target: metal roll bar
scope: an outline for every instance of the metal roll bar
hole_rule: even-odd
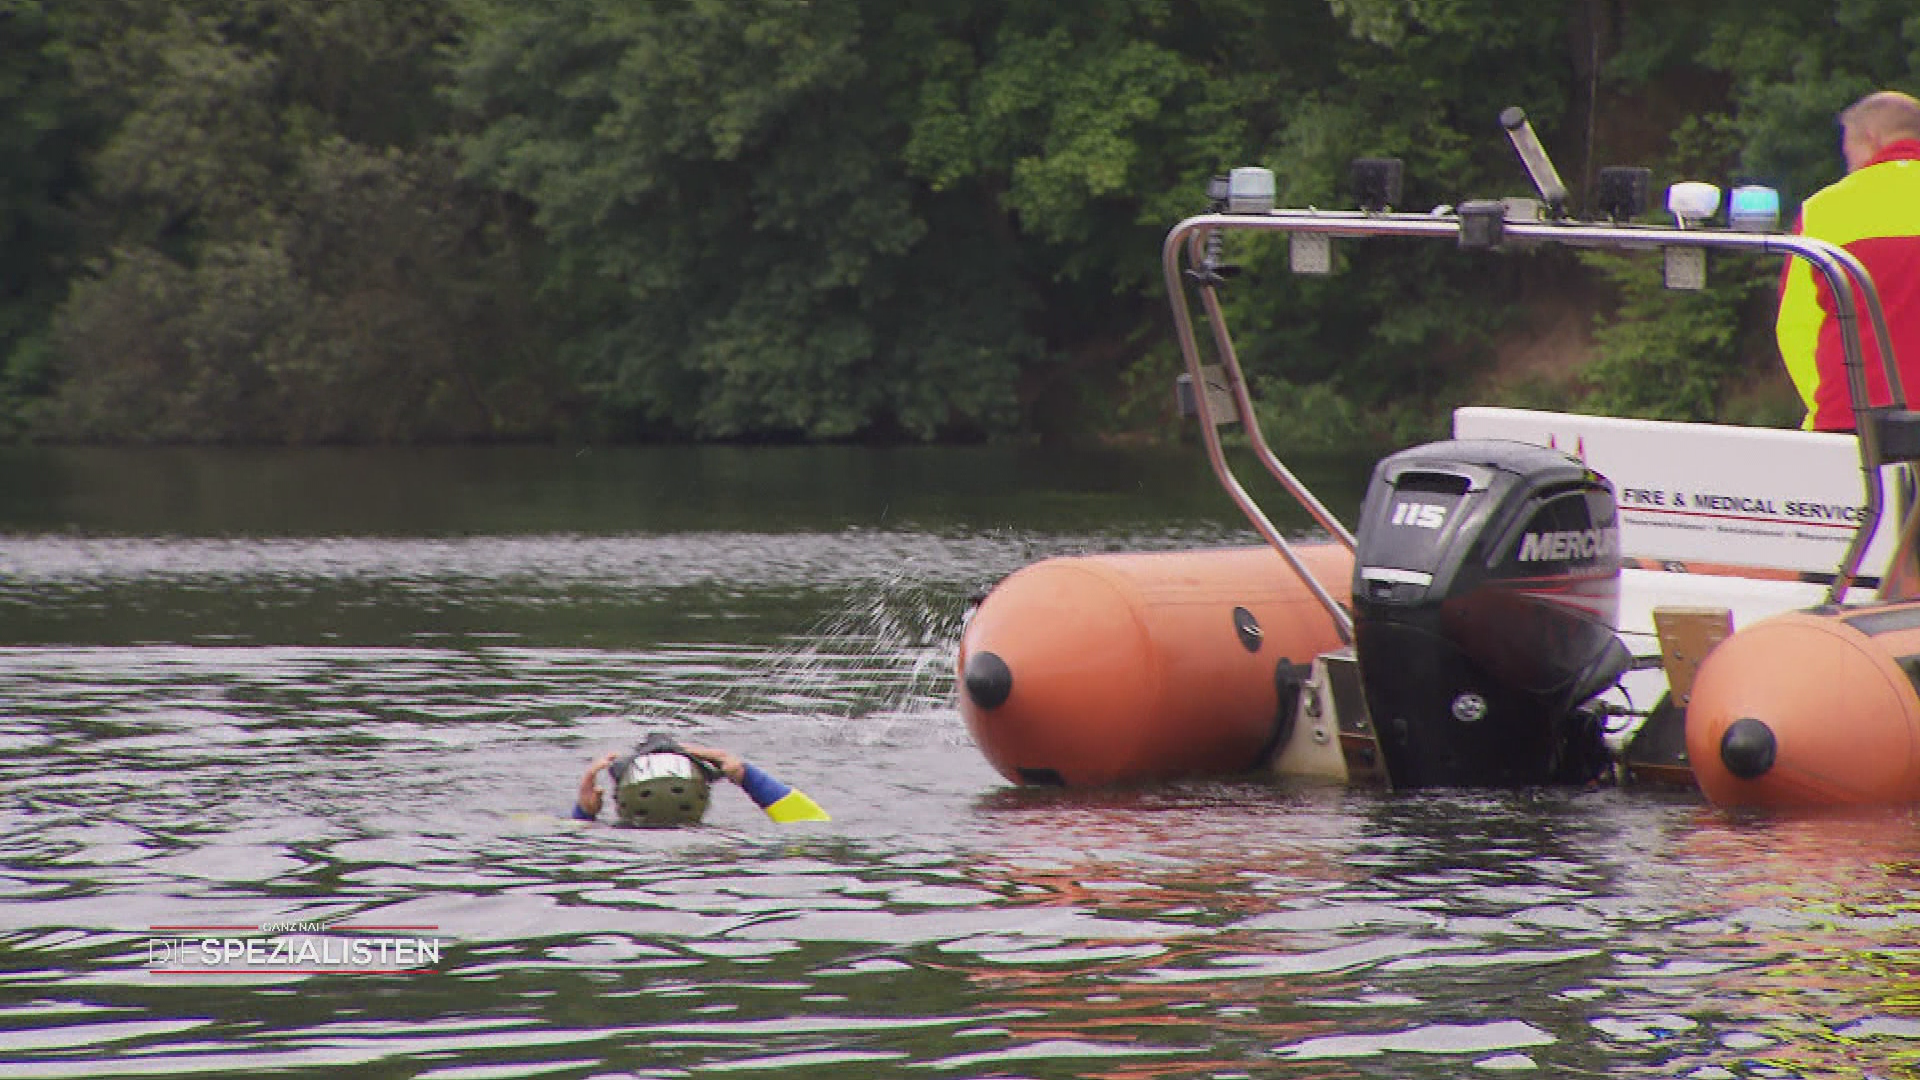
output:
[[[1867,507],[1829,588],[1828,602],[1839,605],[1855,578],[1883,510],[1884,443],[1891,437],[1902,460],[1920,457],[1920,414],[1909,412],[1879,296],[1865,268],[1843,247],[1800,235],[1644,226],[1507,220],[1501,223],[1501,240],[1622,249],[1692,248],[1790,256],[1807,261],[1833,292],[1855,418]],[[1186,292],[1188,278],[1196,280],[1227,386],[1259,460],[1324,529],[1352,550],[1354,537],[1271,452],[1260,430],[1218,298],[1219,276],[1209,258],[1209,240],[1229,230],[1342,237],[1461,238],[1463,220],[1455,213],[1416,214],[1278,209],[1251,213],[1211,213],[1188,218],[1172,228],[1163,245],[1163,269],[1178,341],[1194,395],[1202,436],[1215,475],[1256,530],[1307,583],[1348,643],[1352,642],[1352,618],[1312,574],[1231,471],[1206,397],[1203,367]],[[1868,405],[1865,365],[1855,303],[1865,304],[1891,394],[1891,406]],[[1195,271],[1182,267],[1183,252]]]

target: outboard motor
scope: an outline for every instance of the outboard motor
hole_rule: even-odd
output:
[[[1376,465],[1362,508],[1352,589],[1357,654],[1366,701],[1389,776],[1396,787],[1530,785],[1591,780],[1609,760],[1597,720],[1579,708],[1616,683],[1633,659],[1616,635],[1621,560],[1612,484],[1564,452],[1517,442],[1475,440],[1434,443],[1393,454]]]

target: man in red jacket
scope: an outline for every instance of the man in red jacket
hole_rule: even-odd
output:
[[[1877,91],[1839,114],[1847,175],[1804,201],[1795,232],[1844,246],[1865,266],[1879,292],[1908,405],[1920,409],[1920,100],[1898,91]],[[1845,371],[1834,296],[1803,260],[1790,258],[1783,274],[1776,332],[1784,362],[1808,409],[1803,428],[1852,432],[1855,424]],[[1890,400],[1884,370],[1864,307],[1858,310],[1870,403],[1887,404]]]

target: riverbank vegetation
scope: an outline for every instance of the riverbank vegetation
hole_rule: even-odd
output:
[[[170,0],[0,0],[0,230],[0,435],[53,442],[290,444],[480,440],[937,440],[1178,437],[1158,243],[1174,221],[1204,208],[1205,179],[1241,163],[1273,168],[1283,204],[1343,205],[1347,161],[1371,153],[1406,159],[1409,209],[1527,191],[1526,178],[1494,119],[1505,105],[1524,105],[1582,208],[1600,166],[1648,164],[1658,191],[1678,177],[1775,183],[1787,209],[1840,173],[1833,113],[1878,86],[1920,90],[1920,22],[1909,0],[1647,3],[1628,0],[934,0]],[[1449,406],[1471,398],[1672,418],[1792,423],[1799,412],[1770,340],[1774,262],[1716,259],[1705,296],[1659,289],[1657,260],[1550,252],[1494,256],[1379,242],[1341,246],[1338,276],[1292,278],[1276,243],[1235,250],[1248,275],[1227,295],[1272,439],[1289,446],[1434,437]]]

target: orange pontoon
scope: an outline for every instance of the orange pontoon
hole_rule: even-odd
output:
[[[1260,547],[1209,551],[1096,555],[1047,559],[1008,576],[986,597],[969,621],[959,651],[960,709],[977,744],[995,769],[1015,783],[1097,784],[1243,772],[1260,767],[1284,731],[1302,679],[1317,655],[1342,644],[1332,618],[1275,550]],[[1352,555],[1343,545],[1297,546],[1296,550],[1320,581],[1344,583],[1352,576]]]
[[[1697,782],[1710,801],[1724,805],[1815,806],[1920,802],[1920,698],[1913,680],[1920,671],[1920,601],[1849,608],[1825,608],[1779,614],[1746,627],[1714,648],[1700,665],[1686,717],[1686,746]]]

